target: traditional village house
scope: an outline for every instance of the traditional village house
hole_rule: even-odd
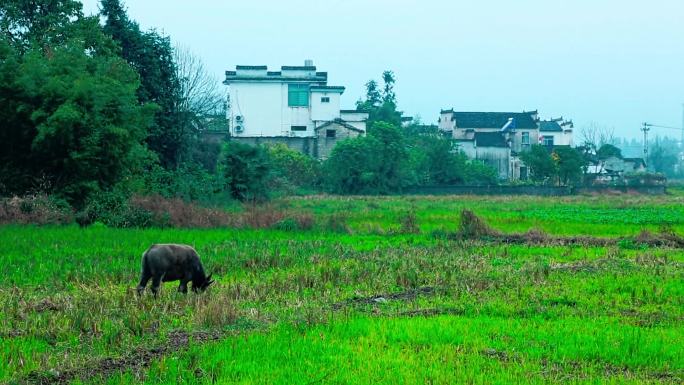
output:
[[[525,179],[527,175],[527,170],[519,158],[518,154],[529,149],[531,145],[539,142],[539,120],[537,111],[523,112],[458,112],[451,109],[441,111],[438,126],[443,133],[453,138],[460,149],[471,159],[481,161],[493,167],[497,170],[500,180],[512,180]]]

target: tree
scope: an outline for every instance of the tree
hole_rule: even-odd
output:
[[[562,185],[576,184],[580,182],[582,177],[585,161],[581,153],[577,150],[570,147],[558,147],[554,149],[552,156],[555,161],[556,161],[559,184]]]
[[[174,168],[179,165],[182,157],[187,151],[190,136],[183,124],[179,124],[181,119],[178,114],[181,95],[181,87],[176,66],[174,62],[173,51],[169,38],[161,35],[154,31],[142,32],[138,24],[129,19],[124,8],[119,0],[101,0],[101,16],[105,18],[104,31],[120,45],[122,57],[136,69],[140,77],[140,86],[137,91],[138,97],[141,103],[156,103],[159,107],[147,138],[148,147],[157,154],[162,165],[167,168]]]
[[[394,85],[396,81],[395,75],[394,75],[393,71],[388,70],[383,72],[382,76],[384,85],[384,88],[382,96],[382,103],[391,103],[396,105],[396,95],[394,91]]]
[[[606,143],[600,146],[596,152],[597,157],[601,162],[609,158],[614,157],[622,159],[623,157],[620,149],[614,145]]]
[[[318,185],[320,177],[320,165],[317,160],[298,151],[289,148],[283,144],[278,144],[268,148],[270,158],[274,174],[286,180],[294,186],[308,188],[314,187]]]
[[[180,86],[180,94],[179,101],[177,105],[178,113],[182,118],[185,125],[199,127],[202,125],[202,118],[220,113],[221,108],[224,104],[223,98],[219,90],[219,81],[209,73],[202,61],[187,48],[176,46],[174,49],[174,61],[176,65],[176,77],[178,78]]]
[[[43,48],[53,47],[63,44],[74,35],[73,31],[77,28],[74,19],[78,20],[82,18],[82,4],[75,0],[35,0],[28,2],[24,0],[4,0],[0,6],[0,32],[8,43],[19,49],[22,53],[28,51],[31,46]]]
[[[473,185],[492,185],[497,184],[498,176],[497,170],[481,161],[475,160],[470,160],[466,162],[465,175],[465,183]],[[460,153],[462,157],[466,157],[464,153]]]
[[[366,101],[361,103],[366,103],[366,107],[377,107],[381,105],[382,99],[381,94],[378,88],[378,83],[374,80],[370,80],[365,84],[366,90]]]
[[[418,180],[418,184],[434,184],[438,185],[461,184],[465,182],[467,158],[461,152],[455,151],[452,141],[436,132],[431,132],[410,137],[411,147],[412,168],[415,173]]]
[[[590,148],[594,151],[606,144],[612,144],[615,142],[614,129],[609,127],[600,125],[595,122],[591,122],[580,130],[580,134],[582,145]]]
[[[367,136],[344,140],[336,145],[331,154],[324,164],[324,172],[326,185],[330,191],[343,194],[385,194],[399,191],[406,185],[409,178],[409,164],[405,138],[400,128],[384,122],[374,122],[369,129]]]
[[[401,112],[397,111],[397,104],[396,95],[394,91],[394,85],[396,81],[396,77],[392,71],[384,71],[382,75],[383,81],[383,86],[382,93],[377,82],[372,80],[366,83],[366,99],[357,101],[357,110],[369,111],[369,118],[367,122],[369,126],[376,122],[385,122],[400,127],[401,125]]]
[[[271,176],[270,162],[267,150],[263,147],[259,146],[252,146],[232,141],[225,144],[222,165],[226,188],[234,199],[245,201],[254,201],[268,198],[268,182]]]
[[[328,190],[334,193],[341,194],[375,194],[379,192],[374,184],[375,178],[376,160],[373,156],[373,151],[378,145],[375,139],[368,137],[357,137],[359,138],[348,139],[340,142],[333,148],[330,157],[323,163],[325,183]]]
[[[380,193],[387,193],[400,190],[404,185],[408,170],[406,139],[401,129],[396,125],[380,121],[372,124],[368,130],[368,134],[371,138],[376,140],[378,145],[375,149],[374,155],[376,159],[377,171],[377,175],[376,185]]]
[[[15,150],[3,151],[3,183],[17,194],[33,188],[39,188],[66,197],[72,204],[79,206],[94,192],[112,187],[134,169],[146,152],[141,144],[154,109],[152,105],[140,105],[134,92],[138,86],[136,73],[119,58],[88,55],[82,42],[72,41],[55,49],[46,57],[43,50],[33,49],[22,56],[15,56],[9,61],[0,61],[0,74],[9,70],[16,71],[14,79],[6,79],[2,93],[11,109],[23,112],[3,123],[17,124],[8,127],[10,136],[17,135],[11,145],[17,145],[24,154],[18,157]],[[3,120],[12,113],[4,109],[0,114]],[[17,179],[30,175],[34,178]]]
[[[529,151],[522,152],[520,155],[521,160],[529,167],[532,180],[538,182],[545,182],[554,177],[557,172],[557,166],[546,147],[541,145],[532,145]]]
[[[675,166],[678,160],[676,150],[664,146],[657,142],[656,144],[652,145],[649,154],[649,158],[648,160],[649,166],[653,171],[671,176],[675,175]]]

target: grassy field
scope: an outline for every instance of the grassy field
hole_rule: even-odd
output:
[[[311,230],[232,230],[130,229],[12,226],[0,228],[0,383],[176,383],[199,384],[222,383],[306,384],[318,383],[541,384],[684,383],[684,249],[653,246],[626,239],[609,246],[547,242],[507,244],[491,239],[459,239],[453,236],[458,230],[461,209],[470,209],[501,233],[525,232],[534,228],[557,236],[632,237],[644,230],[684,233],[684,197],[676,194],[661,197],[617,196],[548,198],[528,197],[318,197],[294,198],[274,203],[274,208],[312,214],[316,222]],[[160,299],[134,296],[142,253],[150,244],[164,242],[193,244],[218,283],[203,295],[179,295],[174,283],[164,283]]]

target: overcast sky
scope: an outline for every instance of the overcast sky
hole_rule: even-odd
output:
[[[329,84],[347,86],[342,107],[351,108],[364,91],[363,84],[371,78],[379,79],[383,70],[392,69],[398,78],[397,91],[400,109],[429,123],[436,122],[440,109],[452,107],[462,111],[517,111],[538,109],[542,118],[562,117],[573,119],[577,131],[591,123],[615,128],[617,134],[629,137],[640,137],[639,126],[645,122],[681,127],[684,95],[684,0],[488,0],[471,1],[403,0],[289,0],[285,1],[153,0],[127,0],[128,15],[145,29],[154,28],[169,35],[174,42],[187,46],[204,61],[219,80],[237,64],[268,65],[271,70],[284,65],[302,65],[305,59],[312,59],[319,70],[329,72]],[[85,14],[97,13],[98,0],[84,0]],[[677,135],[676,131],[662,129],[653,133]]]

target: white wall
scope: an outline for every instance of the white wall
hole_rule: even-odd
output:
[[[229,86],[230,106],[229,117],[230,121],[231,133],[236,136],[278,136],[282,135],[281,129],[282,109],[282,83],[256,82],[254,83],[234,83]],[[244,118],[244,131],[240,133],[235,131],[236,124],[235,117],[241,114]]]
[[[440,114],[440,118],[438,126],[440,130],[449,131],[453,130],[454,129],[455,123],[452,119],[453,117],[453,113],[449,112],[450,113],[442,113]]]
[[[314,122],[327,122],[341,117],[340,105],[341,91],[317,90],[309,93],[309,105],[305,107],[288,107],[288,84],[308,84],[312,86],[322,86],[320,79],[311,80],[317,76],[315,70],[282,70],[282,76],[276,79],[243,80],[237,79],[229,81],[228,90],[230,104],[228,114],[232,135],[242,137],[278,137],[282,136],[311,137],[316,135]],[[368,117],[368,113],[351,113],[342,118],[361,130],[366,131],[365,121]],[[266,70],[239,69],[239,75],[267,76]],[[237,132],[236,128],[237,124],[236,116],[243,116],[242,132]],[[303,126],[307,127],[306,131],[292,131],[292,126]],[[320,101],[322,97],[330,97],[330,103],[324,103]]]
[[[341,94],[338,92],[333,92],[315,91],[311,93],[311,119],[315,121],[325,121],[325,122],[340,118],[340,98]],[[330,100],[329,103],[322,103],[320,99],[327,96]]]
[[[367,130],[367,126],[366,122],[370,115],[366,112],[343,112],[340,114],[340,118],[356,128],[365,132]]]
[[[470,159],[475,159],[477,154],[476,155],[476,150],[474,146],[474,142],[472,141],[465,141],[461,142],[457,142],[457,149],[463,152]]]
[[[231,122],[231,132],[236,136],[252,137],[257,136],[313,136],[312,107],[288,107],[288,83],[272,82],[234,82],[229,87],[229,92],[231,104],[229,115]],[[238,115],[242,115],[244,120],[242,132],[235,132],[236,122],[234,118]],[[291,126],[307,126],[307,131],[292,131]],[[330,111],[323,111],[319,109],[321,115],[330,114]],[[335,104],[334,99],[331,94],[331,105]],[[337,99],[337,106],[339,106],[339,93]],[[319,96],[317,104],[321,105]],[[310,105],[314,102],[310,97]]]
[[[558,132],[556,131],[550,132],[543,131],[538,134],[545,137],[554,137],[554,145],[573,145],[572,137],[572,133],[571,131],[567,133],[563,132]],[[539,142],[535,142],[535,144],[537,143]]]

